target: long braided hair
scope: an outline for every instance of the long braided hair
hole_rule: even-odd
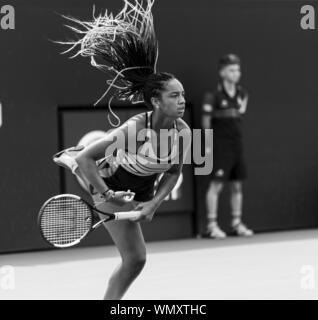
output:
[[[105,98],[112,88],[115,89],[108,102],[109,110],[117,120],[118,124],[113,124],[108,113],[108,120],[114,126],[120,125],[120,120],[113,112],[111,108],[111,101],[115,98],[133,103],[145,102],[147,106],[151,107],[151,97],[157,97],[163,89],[165,82],[175,78],[172,74],[166,73],[157,73],[156,69],[159,51],[153,21],[152,8],[155,0],[124,0],[124,8],[115,16],[107,11],[103,14],[95,15],[95,7],[92,21],[82,21],[72,17],[63,16],[74,25],[65,25],[79,35],[79,40],[64,42],[57,42],[70,47],[62,53],[73,53],[71,59],[80,55],[84,57],[89,57],[92,66],[107,73],[109,78],[107,81],[108,88],[94,105],[96,105]]]

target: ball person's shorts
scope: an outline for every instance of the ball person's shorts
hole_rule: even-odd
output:
[[[233,141],[225,139],[214,139],[213,144],[213,169],[211,175],[211,180],[232,181],[241,181],[247,179],[247,167],[245,159],[244,159],[242,143],[239,141]]]

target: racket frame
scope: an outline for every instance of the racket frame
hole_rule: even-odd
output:
[[[76,195],[72,194],[61,194],[52,197],[45,202],[41,207],[39,211],[37,222],[39,227],[41,236],[45,241],[47,243],[51,246],[58,248],[65,248],[72,247],[78,244],[93,230],[97,228],[105,222],[112,220],[114,220],[116,216],[112,213],[106,213],[89,204],[89,203],[80,197]],[[47,240],[43,232],[41,224],[41,219],[43,215],[44,210],[51,201],[56,200],[66,197],[72,198],[82,202],[87,206],[90,212],[91,216],[91,223],[90,228],[88,228],[86,232],[78,239],[68,244],[62,245],[64,244],[54,244]],[[102,220],[96,213],[97,212],[108,217]]]

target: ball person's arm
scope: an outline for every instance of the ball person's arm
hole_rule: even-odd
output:
[[[210,129],[211,125],[211,121],[213,109],[213,94],[211,93],[206,93],[204,96],[202,107],[202,113],[203,111],[202,120],[202,125],[203,129]]]
[[[240,106],[241,104],[239,111],[240,114],[245,114],[247,109],[247,106],[249,98],[248,94],[246,94],[242,100],[241,98],[241,101]]]
[[[208,93],[205,94],[204,97],[202,108],[202,128],[205,129],[211,129],[211,123],[213,111],[213,103],[214,99],[213,94],[208,92]],[[206,144],[208,147],[207,146],[205,151],[207,155],[212,153],[212,149],[210,146],[212,145],[212,141],[208,138],[209,139]]]

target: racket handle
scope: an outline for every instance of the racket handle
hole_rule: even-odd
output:
[[[114,213],[115,217],[114,221],[115,220],[131,220],[133,221],[139,218],[140,216],[141,211],[128,211],[126,212],[118,212]]]

